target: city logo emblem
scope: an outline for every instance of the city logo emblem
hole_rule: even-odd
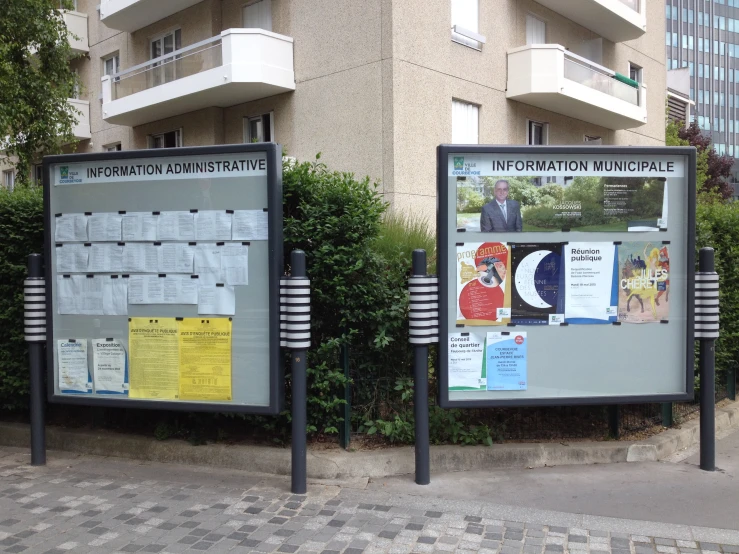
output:
[[[453,159],[454,165],[454,169],[457,170],[463,170],[464,168],[464,157],[462,156],[460,157],[454,157]]]
[[[62,166],[60,167],[61,179],[68,179],[69,177],[69,170],[68,166]]]

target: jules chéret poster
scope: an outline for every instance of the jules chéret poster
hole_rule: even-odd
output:
[[[513,275],[513,283],[511,300],[512,322],[520,324],[546,325],[550,323],[550,316],[563,313],[563,298],[561,294],[564,277],[561,264],[562,243],[537,243],[535,244],[510,244],[511,268]]]
[[[457,324],[472,325],[504,325],[511,321],[511,295],[509,282],[510,260],[508,244],[498,242],[486,242],[484,243],[467,243],[457,246],[457,269],[455,278],[457,282]]]
[[[647,242],[625,242],[618,246],[619,274],[619,287],[618,320],[627,323],[645,323],[658,322],[669,319],[669,248],[666,244]]]

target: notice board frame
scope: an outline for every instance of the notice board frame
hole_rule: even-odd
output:
[[[284,408],[284,366],[280,343],[280,315],[279,280],[284,271],[283,250],[282,147],[275,143],[246,143],[231,145],[152,149],[45,156],[43,160],[44,192],[44,250],[47,306],[47,399],[52,403],[120,408],[152,409],[182,411],[244,413],[264,415],[278,415]],[[50,201],[52,182],[51,167],[56,164],[66,163],[151,158],[164,158],[260,152],[266,153],[267,163],[268,235],[269,322],[269,404],[265,406],[242,405],[211,402],[154,400],[55,394],[54,357],[50,349],[56,348],[52,299],[52,289],[55,285],[55,272],[51,262],[51,249],[55,242],[51,234],[51,220],[53,216]]]
[[[438,391],[439,406],[443,408],[529,407],[542,406],[589,405],[677,402],[694,400],[694,371],[695,349],[694,331],[695,321],[695,285],[696,187],[696,151],[694,147],[619,147],[597,146],[536,146],[458,145],[442,144],[437,147],[437,265],[439,298]],[[535,154],[560,155],[596,154],[605,155],[678,155],[687,157],[686,171],[688,219],[686,227],[687,250],[685,254],[687,263],[685,361],[685,393],[668,394],[620,395],[609,396],[455,400],[449,398],[448,378],[449,314],[449,294],[456,291],[455,285],[448,280],[450,256],[447,246],[447,238],[450,233],[448,187],[448,160],[450,154]],[[526,242],[523,234],[521,242]],[[501,331],[509,328],[502,326]],[[634,233],[636,240],[639,233]],[[456,221],[454,227],[456,233]]]

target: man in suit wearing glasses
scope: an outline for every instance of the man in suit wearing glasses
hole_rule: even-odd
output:
[[[509,187],[508,181],[504,180],[498,180],[494,186],[494,200],[483,206],[480,221],[480,228],[481,232],[522,232],[522,220],[519,201],[508,199]]]

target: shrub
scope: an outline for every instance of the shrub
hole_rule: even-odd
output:
[[[0,408],[7,410],[26,410],[28,406],[29,383],[27,351],[23,333],[23,281],[27,273],[27,258],[30,253],[43,253],[43,210],[42,189],[20,188],[13,192],[0,188],[0,345]]]

